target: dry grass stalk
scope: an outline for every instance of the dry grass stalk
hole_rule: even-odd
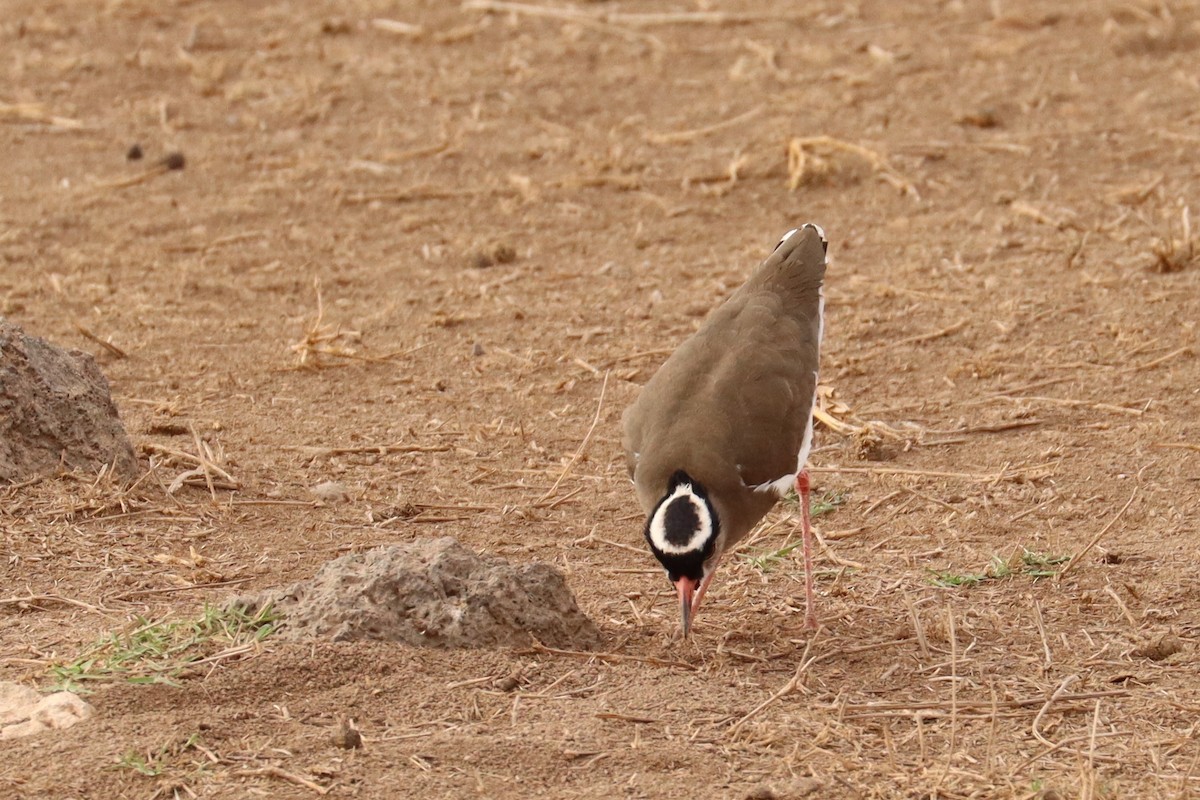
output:
[[[18,121],[40,123],[67,130],[79,130],[84,128],[83,123],[73,119],[59,116],[48,113],[40,103],[17,103],[13,104],[0,102],[0,119],[10,119]]]
[[[1177,239],[1172,225],[1168,225],[1168,231],[1150,247],[1155,259],[1150,267],[1151,271],[1163,274],[1180,272],[1200,261],[1200,245],[1192,235],[1190,224],[1190,207],[1184,205],[1180,213],[1180,235]]]
[[[1061,230],[1070,229],[1081,230],[1080,226],[1070,219],[1053,217],[1040,209],[1024,201],[1017,200],[1010,203],[1010,209],[1016,214],[1030,218],[1039,223]]]
[[[969,320],[963,319],[953,324],[934,331],[910,336],[884,344],[857,356],[860,360],[875,356],[884,352],[914,344],[930,341],[949,336],[962,330],[967,327]]]
[[[1031,725],[1031,734],[1040,742],[1048,748],[1046,752],[1038,756],[1039,758],[1051,752],[1058,750],[1065,750],[1080,756],[1088,755],[1079,750],[1065,747],[1069,743],[1087,740],[1088,736],[1076,736],[1054,743],[1044,736],[1040,728],[1041,721],[1052,706],[1057,702],[1064,701],[1066,689],[1081,676],[1071,675],[1064,679],[1040,708]],[[1092,748],[1089,755],[1092,760],[1117,761],[1113,758],[1097,756],[1094,751],[1094,744],[1095,732],[1092,736]],[[1096,702],[1101,702],[1097,697]]]
[[[646,133],[645,140],[654,144],[671,144],[689,142],[756,118],[766,107],[761,105],[734,117],[700,128],[668,133]]]
[[[1073,557],[1055,577],[1056,581],[1061,581],[1077,564],[1088,553],[1125,513],[1137,495],[1139,489],[1135,486],[1131,496],[1122,507],[1109,521],[1088,543],[1080,552]]]
[[[288,772],[277,766],[270,765],[262,767],[238,770],[232,774],[241,777],[271,777],[304,787],[322,796],[327,795],[330,789],[322,786],[309,779],[297,774]]]
[[[1105,591],[1114,601],[1124,617],[1131,627],[1136,629],[1138,626],[1137,622],[1127,605],[1116,592],[1110,583],[1105,586]]]
[[[865,569],[866,565],[837,555],[830,547],[827,542],[825,537],[814,527],[812,532],[820,550],[825,557],[832,562],[840,566],[853,569]]]
[[[425,28],[421,25],[385,18],[376,18],[371,20],[371,27],[377,30],[406,37],[412,39],[420,38],[425,32]]]
[[[843,709],[847,712],[846,719],[854,719],[900,711],[909,712],[942,710],[947,712],[950,708],[950,701],[914,701],[908,702],[853,704],[844,705]],[[994,699],[973,701],[960,699],[957,704],[959,710],[991,710],[995,709],[1014,710],[1045,707],[1046,697],[1038,697],[1013,700],[1004,700]],[[1103,698],[1126,697],[1131,693],[1124,689],[1115,689],[1069,694],[1060,694],[1054,701],[1060,704],[1075,703]]]
[[[350,330],[344,331],[338,326],[329,325],[324,322],[324,310],[320,279],[315,277],[313,284],[316,295],[317,309],[315,320],[302,340],[291,345],[290,349],[297,354],[297,367],[304,368],[318,369],[328,365],[322,361],[323,356],[348,359],[363,358],[352,348],[345,343],[361,341],[362,332]],[[370,358],[366,360],[378,360]]]
[[[1058,465],[1054,462],[1017,468],[1006,467],[995,473],[968,473],[882,466],[862,467],[844,467],[834,466],[820,467],[810,466],[809,471],[817,473],[852,473],[885,475],[883,474],[906,475],[939,478],[952,478],[981,483],[996,483],[1004,481],[1030,481],[1047,477],[1051,474],[1050,469]]]
[[[200,437],[192,426],[191,431],[197,452],[194,454],[152,443],[145,443],[140,446],[145,451],[166,456],[173,460],[196,465],[180,474],[166,487],[166,493],[173,496],[185,485],[198,485],[207,487],[212,497],[216,499],[215,491],[219,489],[232,491],[240,488],[240,482],[221,466],[225,459],[223,451],[219,445],[215,448]]]
[[[631,40],[645,42],[661,53],[666,49],[665,43],[656,36],[625,28],[612,22],[611,17],[624,15],[604,14],[591,14],[577,9],[552,7],[498,0],[467,0],[459,7],[463,10],[474,10],[488,12],[500,12],[539,18],[546,18],[569,22],[604,33],[613,34]]]
[[[1049,670],[1053,663],[1053,659],[1044,622],[1044,617],[1042,612],[1040,603],[1035,599],[1033,606],[1035,612],[1034,617],[1039,633],[1041,640],[1045,662],[1044,667]]]
[[[1166,449],[1181,449],[1200,452],[1200,444],[1190,443],[1181,443],[1159,442],[1151,445],[1152,447]]]
[[[1065,398],[1058,398],[1042,396],[1021,396],[1017,397],[1003,396],[988,397],[988,401],[1004,400],[1015,403],[1035,402],[1077,408],[1089,408],[1093,410],[1124,414],[1132,416],[1143,416],[1146,412],[1146,407],[1136,408],[1127,406]],[[1149,405],[1146,402],[1143,406]]]
[[[300,451],[308,461],[341,455],[372,454],[384,455],[398,453],[421,453],[444,452],[454,449],[451,445],[434,445],[426,446],[395,443],[386,445],[370,445],[339,447],[306,446],[300,445],[281,447],[285,450]]]
[[[795,671],[792,677],[782,688],[741,717],[729,729],[726,735],[730,738],[735,737],[744,724],[774,703],[795,691],[799,687],[804,674],[817,659],[809,656],[815,642],[824,628],[818,628],[808,640]]]
[[[656,666],[683,669],[689,671],[697,671],[697,667],[686,662],[672,661],[662,659],[617,653],[596,651],[578,651],[550,647],[535,641],[531,648],[532,652],[545,654],[558,655],[614,663],[631,662],[644,663]],[[650,572],[659,574],[661,570],[634,570],[633,572],[641,573]]]
[[[1138,372],[1153,369],[1163,364],[1180,356],[1187,355],[1194,355],[1195,351],[1190,346],[1185,346],[1176,349],[1167,354],[1142,364],[1125,368],[1124,372]]]
[[[814,419],[836,433],[847,437],[889,439],[899,442],[910,442],[914,438],[878,420],[865,421],[855,416],[851,407],[834,397],[836,390],[831,386],[824,384],[818,386],[818,401],[812,412]]]
[[[443,154],[449,150],[454,142],[448,137],[441,142],[433,145],[414,148],[397,152],[389,152],[384,155],[384,160],[391,164],[400,163],[425,157]]]
[[[650,12],[646,13],[622,12],[609,12],[604,15],[606,21],[640,27],[645,27],[661,25],[738,25],[765,21],[775,23],[791,20],[801,20],[808,19],[808,15],[765,12],[741,12],[707,11]]]
[[[419,184],[406,188],[387,192],[369,193],[361,193],[342,197],[340,203],[349,205],[382,202],[404,203],[431,200],[460,199],[484,196],[511,196],[519,193],[516,188],[509,186],[483,187],[476,189],[443,189],[430,184]]]
[[[835,173],[839,170],[835,160],[838,155],[848,155],[865,163],[883,180],[914,200],[919,200],[920,196],[914,184],[894,169],[883,155],[871,149],[825,135],[811,137],[793,137],[787,144],[787,186],[792,192],[806,182]]]
[[[108,617],[113,617],[113,612],[109,609],[89,604],[81,601],[55,594],[44,594],[38,595],[31,594],[24,596],[0,599],[0,606],[15,606],[21,609],[27,609],[42,604],[60,604],[72,606]]]
[[[117,358],[123,359],[128,357],[128,353],[111,342],[103,339],[79,323],[75,321],[74,326],[78,333],[79,333],[89,340],[99,345]]]
[[[909,595],[905,593],[904,598],[910,619],[913,626],[915,636],[923,656],[928,659],[932,653],[921,620],[914,603]]]
[[[590,426],[581,443],[549,490],[537,501],[540,505],[552,497],[575,464],[583,455],[592,437],[600,418],[608,383],[610,373],[606,371],[604,376],[594,417]]]
[[[635,27],[645,27],[671,25],[739,25],[765,21],[776,23],[783,21],[808,19],[809,15],[795,13],[791,14],[711,11],[637,12],[604,11],[588,12],[572,8],[561,8],[498,0],[467,0],[459,7],[463,10],[476,10],[494,12],[504,12],[579,22],[601,22],[613,25],[627,25]]]
[[[159,162],[136,174],[122,178],[98,182],[93,186],[98,189],[121,189],[141,184],[181,168],[182,161],[173,162],[168,159]]]
[[[1039,729],[1039,723],[1048,711],[1051,706],[1062,696],[1070,685],[1080,677],[1077,675],[1070,675],[1062,681],[1052,694],[1045,702],[1039,710],[1034,719],[1031,726],[1031,731],[1033,735],[1038,741],[1047,746],[1053,746],[1053,743],[1046,739]]]

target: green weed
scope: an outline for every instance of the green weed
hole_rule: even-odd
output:
[[[1019,575],[1023,575],[1034,580],[1052,576],[1058,572],[1057,566],[1069,561],[1069,556],[1054,556],[1022,549],[1019,568],[1014,568],[1011,561],[993,555],[986,569],[978,573],[956,573],[950,570],[933,571],[933,584],[947,588],[962,587],[972,587],[989,580],[1000,580]]]
[[[749,563],[762,572],[770,572],[776,567],[797,548],[802,546],[802,538],[775,550],[756,555],[744,553],[738,553],[739,557],[746,559]],[[828,492],[817,498],[811,498],[810,505],[810,518],[815,518],[832,512],[846,503],[848,496],[848,492]],[[797,493],[793,490],[783,498],[784,505],[799,506],[799,498]]]
[[[239,654],[272,634],[278,617],[268,607],[250,615],[242,608],[206,606],[198,619],[179,621],[150,621],[141,616],[135,617],[136,626],[131,631],[110,633],[88,647],[75,660],[50,667],[54,682],[52,690],[65,690],[83,694],[88,693],[87,683],[122,681],[135,684],[174,683],[173,679],[190,666],[202,660],[213,661]]]

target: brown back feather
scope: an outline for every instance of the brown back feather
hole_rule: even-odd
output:
[[[730,537],[739,538],[774,504],[775,496],[752,492],[745,487],[772,481],[796,471],[796,460],[811,413],[815,393],[820,329],[820,293],[825,271],[824,247],[816,230],[807,226],[782,243],[735,293],[706,320],[702,327],[669,357],[625,414],[625,445],[629,468],[643,506],[648,512],[666,490],[669,477],[680,468],[704,485],[717,503]]]

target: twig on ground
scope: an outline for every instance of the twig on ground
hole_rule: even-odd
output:
[[[0,102],[0,119],[11,118],[19,121],[43,123],[51,126],[68,130],[80,130],[85,126],[77,120],[50,114],[38,103],[19,103],[13,104]]]
[[[272,777],[307,788],[321,796],[328,794],[329,788],[320,785],[309,779],[297,774],[288,772],[277,766],[271,765],[257,768],[237,770],[234,774],[240,777]]]
[[[865,467],[813,466],[808,467],[810,472],[817,473],[891,474],[941,478],[954,478],[983,483],[992,483],[1020,478],[1040,477],[1040,473],[1056,465],[1055,461],[1047,463],[1016,468],[1005,468],[996,473],[986,474],[956,472],[880,466]]]
[[[686,662],[670,661],[662,659],[601,651],[578,651],[550,647],[535,641],[529,650],[540,653],[566,656],[591,660],[597,660],[612,663],[631,662],[644,663],[663,667],[678,668],[690,671],[697,671],[697,667]],[[658,572],[658,570],[651,570],[651,572]]]
[[[1129,498],[1124,505],[1109,521],[1088,543],[1079,553],[1072,557],[1063,569],[1057,573],[1056,580],[1061,581],[1076,565],[1099,541],[1113,526],[1120,519],[1136,497],[1138,492],[1136,485]]]
[[[1033,735],[1038,741],[1047,746],[1054,745],[1041,732],[1039,728],[1039,724],[1052,705],[1057,701],[1061,699],[1066,690],[1074,681],[1078,680],[1079,675],[1070,675],[1064,679],[1051,695],[1044,703],[1036,714],[1031,726],[1031,730]]]
[[[893,349],[945,337],[958,332],[967,327],[968,323],[966,318],[953,324],[934,331],[907,337],[881,345],[855,356],[859,359],[868,358]]]
[[[793,191],[813,176],[832,172],[834,168],[830,162],[830,156],[839,153],[849,154],[867,163],[874,172],[905,195],[919,201],[920,196],[913,183],[896,171],[882,154],[868,148],[825,135],[810,137],[794,137],[787,144],[788,189]]]
[[[668,133],[648,133],[644,136],[648,142],[655,144],[669,144],[689,142],[694,140],[753,119],[763,112],[766,107],[761,105],[734,117],[700,128]]]
[[[384,445],[372,445],[332,447],[297,445],[284,445],[281,449],[301,452],[309,461],[341,455],[370,454],[382,455],[400,453],[421,453],[444,452],[454,449],[449,445],[436,445],[426,446],[396,443]]]
[[[726,733],[728,737],[734,737],[744,724],[768,707],[797,689],[804,674],[816,659],[808,656],[823,629],[819,628],[809,638],[795,671],[790,680],[778,691],[752,709],[735,722]]]
[[[562,471],[558,478],[550,488],[536,503],[542,503],[549,499],[555,493],[574,465],[583,455],[590,441],[600,419],[604,401],[610,373],[606,371],[604,376],[594,417],[590,426],[583,440]]]
[[[877,715],[881,713],[899,711],[950,710],[950,701],[915,701],[911,702],[883,703],[850,705],[844,706],[844,710],[856,718]],[[1045,706],[1047,701],[1045,697],[1014,700],[959,700],[956,706],[961,710],[1019,709]],[[1071,703],[1102,698],[1129,696],[1130,692],[1124,689],[1116,689],[1072,694],[1059,694],[1053,701],[1060,703]]]
[[[76,331],[89,340],[99,345],[116,357],[123,359],[128,357],[128,353],[116,345],[108,341],[101,338],[78,322],[74,322],[74,326]]]
[[[81,601],[55,594],[47,594],[39,595],[29,594],[31,595],[12,597],[0,599],[0,606],[11,606],[24,607],[30,605],[47,604],[56,603],[73,606],[105,616],[113,617],[113,611]]]

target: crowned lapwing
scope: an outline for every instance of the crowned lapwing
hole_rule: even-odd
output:
[[[749,280],[726,301],[662,365],[624,415],[624,444],[630,476],[647,517],[643,535],[679,594],[684,636],[721,560],[795,484],[801,500],[806,589],[806,627],[815,628],[808,476],[805,466],[812,442],[819,353],[823,330],[823,289],[827,244],[821,227],[808,224],[788,232]]]

